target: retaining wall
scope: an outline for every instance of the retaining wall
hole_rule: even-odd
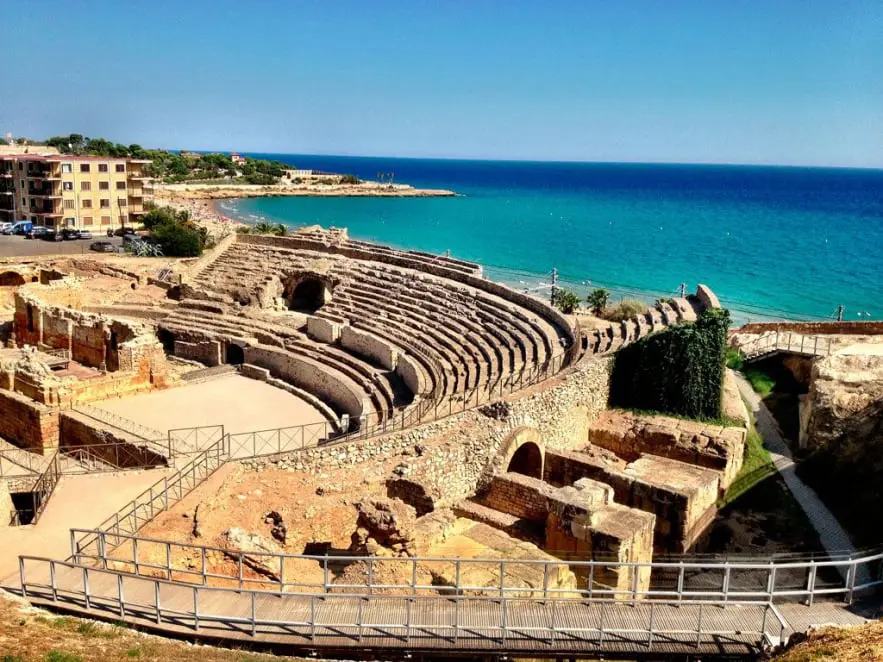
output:
[[[42,454],[47,449],[57,448],[59,441],[59,423],[57,410],[34,401],[13,391],[1,390],[0,395],[0,437],[8,440],[23,448]]]

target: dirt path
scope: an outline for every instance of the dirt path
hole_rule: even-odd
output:
[[[829,554],[848,554],[856,551],[848,534],[814,490],[808,486],[797,476],[792,454],[781,434],[774,418],[759,396],[742,376],[737,374],[736,378],[739,389],[756,418],[756,429],[761,436],[775,466],[788,488],[818,534],[821,543]]]

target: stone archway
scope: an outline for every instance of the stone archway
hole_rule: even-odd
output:
[[[539,479],[543,478],[545,454],[545,449],[542,444],[539,431],[534,428],[522,426],[512,431],[504,441],[500,467],[502,471],[518,473]]]
[[[282,295],[286,305],[289,310],[307,313],[314,313],[331,300],[332,288],[329,280],[317,274],[308,273],[290,278],[285,284]]]
[[[17,272],[13,271],[8,271],[0,273],[0,287],[20,286],[25,284],[25,278]]]

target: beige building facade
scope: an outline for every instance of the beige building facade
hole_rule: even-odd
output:
[[[30,220],[35,224],[57,229],[68,227],[101,232],[139,224],[140,217],[146,212],[145,203],[153,197],[153,180],[144,173],[148,160],[88,156],[12,154],[0,156],[0,221]]]

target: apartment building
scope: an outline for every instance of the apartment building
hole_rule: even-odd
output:
[[[144,167],[150,160],[68,155],[0,154],[0,221],[29,220],[36,224],[52,228],[72,227],[100,232],[138,224],[139,217],[146,213],[145,204],[153,195],[152,179],[144,173]]]

